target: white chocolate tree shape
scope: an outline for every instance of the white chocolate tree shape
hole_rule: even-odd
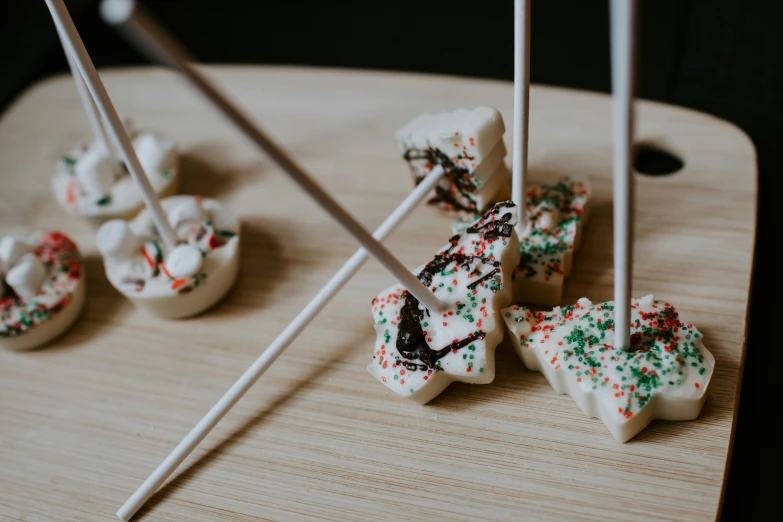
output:
[[[372,361],[368,366],[368,371],[391,390],[422,404],[430,401],[454,381],[485,384],[494,380],[494,349],[504,336],[499,310],[511,303],[510,275],[519,257],[518,241],[514,232],[517,213],[512,202],[503,202],[496,205],[462,235],[454,235],[431,261],[419,269],[419,279],[435,293],[447,307],[444,313],[432,313],[421,306],[417,299],[398,284],[385,290],[371,302],[377,337]]]
[[[479,107],[471,110],[461,109],[451,112],[420,115],[397,131],[394,136],[398,149],[406,161],[417,184],[438,165],[446,171],[443,180],[433,191],[428,203],[444,209],[467,212],[472,216],[496,201],[508,198],[510,193],[510,174],[504,162],[506,149],[502,138],[505,130],[501,114],[496,110],[488,107]]]
[[[587,182],[565,177],[554,183],[542,183],[531,186],[526,192],[525,227],[520,235],[520,262],[513,275],[513,302],[518,303],[530,303],[542,306],[553,306],[560,303],[565,279],[571,274],[573,254],[581,244],[582,229],[588,219],[590,190]],[[455,221],[453,229],[456,234],[468,226],[467,220],[463,216]]]
[[[588,212],[589,190],[586,182],[564,178],[556,183],[535,185],[526,192],[526,226],[520,237],[520,246],[521,252],[520,263],[514,273],[514,302],[527,302],[545,306],[552,306],[561,302],[565,277],[570,276],[573,254],[581,244],[582,228],[587,220]]]
[[[533,312],[526,308],[515,306],[503,310],[503,317],[512,336],[512,343],[526,367],[544,374],[551,386],[559,393],[567,393],[574,399],[586,415],[600,418],[619,442],[628,441],[654,419],[675,420],[691,420],[699,415],[714,368],[714,358],[702,343],[702,336],[692,325],[683,323],[672,305],[649,296],[632,301],[631,350],[614,349],[613,301],[595,305],[586,299],[580,299],[577,304],[544,312]]]

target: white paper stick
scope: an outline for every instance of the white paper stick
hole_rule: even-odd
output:
[[[387,249],[379,242],[299,165],[214,84],[194,67],[190,65],[191,59],[181,47],[130,0],[104,0],[101,5],[102,15],[108,23],[120,26],[131,41],[154,59],[178,68],[192,85],[242,131],[252,141],[265,152],[313,199],[344,228],[410,292],[429,310],[441,312],[444,308],[440,300]]]
[[[513,135],[512,182],[512,201],[518,206],[519,220],[516,228],[518,234],[525,229],[525,182],[527,178],[529,114],[530,22],[531,0],[515,0],[514,9],[514,112]]]
[[[65,38],[58,25],[55,24],[56,29],[74,81],[82,105],[87,117],[88,121],[96,142],[105,148],[106,151],[111,152],[110,145],[103,126],[100,115],[70,51]]]
[[[172,247],[177,244],[177,238],[168,221],[155,192],[144,172],[132,146],[131,141],[107,93],[71,18],[62,0],[45,0],[58,31],[62,35],[65,46],[77,66],[104,121],[108,125],[109,134],[142,195],[145,204],[150,211],[158,230],[167,246]]]
[[[145,502],[162,486],[165,481],[275,361],[361,267],[368,257],[367,251],[361,247],[327,283],[274,341],[234,384],[143,483],[117,512],[117,516],[127,522]],[[439,166],[432,170],[376,230],[373,235],[378,240],[382,240],[402,222],[410,213],[431,191],[443,175],[443,169]]]
[[[634,110],[636,22],[636,0],[610,0],[611,17],[611,53],[613,108],[613,125],[614,249],[614,290],[615,348],[630,349],[630,314],[632,283],[633,243],[633,210],[632,147],[634,135]]]

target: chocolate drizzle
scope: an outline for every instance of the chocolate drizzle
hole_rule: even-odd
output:
[[[484,276],[477,280],[467,285],[470,290],[475,288],[484,281],[489,279],[495,275],[498,271],[498,267],[500,267],[500,262],[496,261],[493,264],[496,268],[491,271]]]
[[[477,187],[471,178],[470,171],[466,168],[457,166],[445,153],[433,146],[426,149],[418,149],[414,148],[408,149],[402,156],[413,168],[414,162],[424,162],[430,169],[439,164],[444,170],[444,176],[448,184],[447,188],[440,184],[434,188],[435,196],[428,201],[429,204],[445,203],[456,210],[468,212],[474,212],[478,211],[476,202],[473,196]],[[451,191],[452,186],[465,200],[467,204],[458,200]],[[416,185],[423,180],[423,176],[416,176]]]
[[[494,227],[484,233],[485,239],[490,239],[498,237],[510,237],[513,231],[513,227],[509,222],[513,216],[511,212],[507,212],[500,219],[492,221],[488,221],[481,226],[477,223],[467,229],[466,233],[478,233],[490,227]],[[485,215],[484,219],[491,214],[496,214],[505,208],[510,208],[508,202],[497,205]]]
[[[464,347],[477,340],[483,339],[487,333],[479,330],[464,339],[455,341],[440,350],[433,350],[428,344],[421,325],[425,313],[430,314],[411,293],[407,291],[404,304],[401,308],[396,343],[397,350],[405,360],[398,362],[409,370],[439,370],[438,361],[450,352]],[[434,259],[428,263],[418,275],[419,280],[426,286],[430,285],[435,275],[443,271],[449,264],[455,263],[469,269],[471,263],[478,259],[482,264],[490,264],[494,269],[484,276],[467,286],[472,289],[483,281],[495,275],[500,267],[500,262],[491,257],[474,256],[451,252],[459,243],[461,235],[457,234],[450,239],[450,248],[436,255]],[[509,237],[513,232],[513,227],[509,222],[513,214],[507,213],[497,220],[490,220],[491,214],[498,214],[503,208],[510,208],[514,204],[506,203],[497,205],[483,217],[487,222],[482,225],[475,225],[469,228],[467,233],[479,233],[486,240],[502,237]],[[417,359],[421,364],[410,362]]]

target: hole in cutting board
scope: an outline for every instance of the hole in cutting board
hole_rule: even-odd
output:
[[[633,166],[634,170],[644,175],[651,176],[661,176],[673,174],[681,170],[684,166],[684,161],[676,154],[657,145],[646,143],[640,143],[635,145],[635,151]]]

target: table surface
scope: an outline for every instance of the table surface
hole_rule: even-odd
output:
[[[717,364],[701,417],[692,422],[654,422],[628,444],[617,444],[599,420],[585,417],[570,397],[556,394],[540,374],[527,371],[505,340],[498,348],[496,381],[488,386],[454,384],[426,407],[393,395],[365,371],[375,342],[369,302],[394,280],[372,259],[286,352],[138,515],[136,520],[456,519],[713,519],[718,515],[730,450],[745,343],[755,221],[756,170],[754,146],[738,128],[705,114],[643,101],[638,104],[638,138],[662,144],[684,157],[685,169],[667,177],[636,176],[637,190],[634,296],[653,294],[676,305],[684,321],[696,324]],[[71,331],[47,349],[17,353],[0,350],[0,518],[7,520],[106,520],[355,250],[354,240],[316,207],[268,160],[172,73],[151,68],[102,71],[105,83],[119,111],[140,127],[158,130],[176,139],[183,151],[183,192],[220,198],[242,217],[242,264],[239,282],[223,303],[195,319],[167,322],[135,310],[105,279],[91,226],[67,215],[55,205],[47,184],[57,158],[89,133],[70,77],[58,77],[32,87],[0,119],[0,149],[4,184],[0,193],[0,233],[36,228],[61,229],[76,239],[86,258],[89,296],[82,318]],[[209,72],[360,220],[373,229],[411,189],[410,176],[390,137],[395,130],[419,113],[483,105],[498,107],[507,123],[506,143],[510,151],[512,84],[505,82],[378,72],[261,67],[209,67]],[[530,152],[531,180],[546,180],[564,174],[588,178],[594,190],[593,211],[564,294],[564,305],[585,296],[596,302],[612,299],[611,134],[608,96],[536,86],[531,89]],[[427,206],[418,208],[386,243],[411,269],[426,261],[449,238],[451,218]]]

